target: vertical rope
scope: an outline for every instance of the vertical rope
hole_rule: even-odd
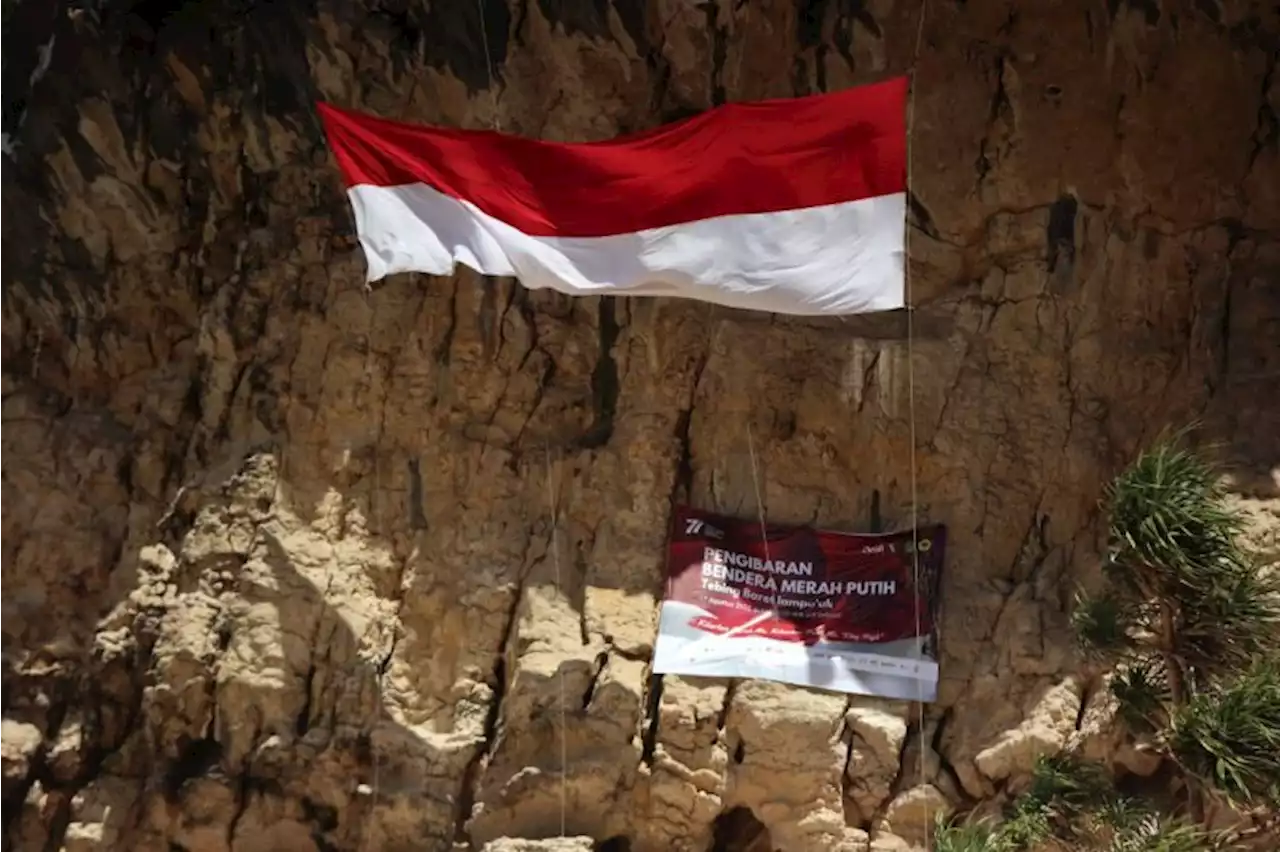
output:
[[[767,536],[765,514],[760,483],[760,478],[758,474],[756,455],[754,449],[753,432],[750,419],[747,419],[747,428],[748,445],[761,534],[766,564],[771,561]],[[774,610],[770,609],[767,614],[773,614]]]
[[[567,817],[567,719],[565,681],[563,666],[558,668],[559,702],[560,748],[560,837],[565,837]],[[551,540],[556,590],[561,590],[561,563],[558,544],[558,504],[554,488],[549,445],[544,445],[548,507],[551,529]]]
[[[918,533],[919,515],[914,359],[914,315],[915,309],[910,268],[910,251],[911,229],[909,221],[904,216],[904,284],[907,315],[908,407],[910,455],[910,518],[912,538],[912,564],[915,626],[918,642],[922,632],[919,539]],[[912,144],[916,98],[915,83],[926,15],[927,0],[922,0],[911,67],[911,85],[907,110],[906,135],[906,161],[908,194],[912,187]],[[925,705],[922,684],[917,676],[918,699],[916,703],[919,744],[919,770],[920,784],[926,783],[926,766]],[[925,849],[930,849],[930,814],[926,800],[924,826]]]
[[[364,389],[368,398],[366,402],[368,410],[374,418],[380,416],[371,403],[373,384],[372,377],[373,333],[376,328],[376,305],[371,285],[367,281],[362,289],[367,311],[364,368]],[[379,430],[375,430],[373,452],[374,480],[369,500],[369,519],[375,530],[380,529],[378,493],[380,486],[379,447],[381,435]],[[376,739],[377,719],[370,733],[370,750],[372,754],[373,765],[371,799],[369,807],[370,818],[376,811],[380,796],[380,755]],[[375,669],[375,685],[378,703],[385,706],[385,678],[382,669]]]
[[[498,107],[498,98],[492,73],[492,62],[487,35],[487,29],[484,12],[484,0],[476,0],[479,16],[482,45],[486,61],[486,70],[488,78],[493,111],[492,116],[493,124],[495,131],[501,131],[501,125]]]

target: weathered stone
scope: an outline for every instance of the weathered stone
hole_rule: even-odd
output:
[[[860,823],[869,823],[876,812],[891,794],[891,789],[902,768],[900,760],[907,732],[906,707],[902,702],[875,701],[859,697],[852,700],[852,705],[846,714],[846,723],[852,735],[848,760],[845,770],[847,798],[855,805]]]
[[[1276,141],[1278,13],[1266,5],[1165,0],[1157,10],[995,2],[929,3],[917,57],[921,4],[759,3],[208,3],[183,5],[98,2],[6,5],[3,354],[4,778],[7,844],[20,849],[369,850],[452,849],[561,832],[643,851],[705,852],[732,812],[755,815],[741,842],[815,851],[911,848],[915,801],[990,804],[1023,779],[1035,757],[1080,743],[1124,772],[1156,769],[1088,700],[1068,627],[1069,590],[1097,573],[1102,485],[1159,426],[1196,417],[1225,448],[1253,548],[1277,554],[1280,405],[1271,389],[1280,370],[1280,153]],[[352,216],[313,110],[316,99],[403,119],[581,142],[641,129],[724,102],[836,89],[913,71],[911,326],[899,314],[823,320],[760,316],[688,302],[563,297],[462,271],[450,278],[402,275],[366,287]],[[754,518],[758,493],[771,520],[853,530],[920,519],[949,524],[940,631],[941,692],[919,731],[916,707],[755,682],[649,676],[671,501]]]
[[[485,844],[482,848],[482,852],[592,852],[594,845],[591,837],[566,837],[559,838],[536,840],[531,840],[512,838],[499,838]]]
[[[5,718],[0,731],[0,752],[2,756],[4,795],[7,797],[20,781],[24,780],[30,771],[31,760],[42,745],[43,735],[35,725]]]
[[[924,784],[904,791],[893,798],[886,807],[880,822],[878,834],[892,834],[910,841],[924,843],[935,829],[937,819],[949,817],[956,808],[934,785]]]

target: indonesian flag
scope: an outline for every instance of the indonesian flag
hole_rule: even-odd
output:
[[[371,282],[400,271],[448,275],[460,263],[488,276],[515,276],[526,288],[551,288],[566,294],[682,297],[743,309],[798,315],[850,314],[903,308],[906,184],[905,77],[828,94],[724,105],[680,122],[600,142],[556,144],[488,131],[449,129],[401,123],[318,103],[327,138],[346,184]]]

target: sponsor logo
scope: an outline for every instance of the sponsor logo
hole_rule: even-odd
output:
[[[723,539],[725,535],[724,531],[712,525],[701,519],[695,518],[687,518],[685,521],[685,535],[694,537],[707,538],[714,540],[719,540]]]

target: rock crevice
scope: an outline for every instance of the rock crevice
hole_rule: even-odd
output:
[[[107,0],[43,4],[4,5],[3,578],[3,788],[5,848],[219,852],[478,849],[793,850],[919,849],[934,813],[996,806],[1039,756],[1076,744],[1122,773],[1154,774],[1149,754],[1113,734],[1102,686],[1074,657],[1065,621],[1072,588],[1098,570],[1102,484],[1162,425],[1200,417],[1206,436],[1222,443],[1259,547],[1274,549],[1280,409],[1269,391],[1280,371],[1280,161],[1276,64],[1280,13],[1241,2],[1118,6],[1110,21],[1074,5],[930,4],[917,57],[920,4],[581,3],[204,2],[181,9]],[[687,302],[566,297],[460,271],[451,280],[404,274],[367,287],[350,211],[312,109],[320,99],[395,118],[583,141],[646,128],[726,102],[837,89],[914,71],[910,267],[915,313],[822,320],[754,315]],[[926,709],[776,684],[654,676],[649,668],[672,501],[730,514],[843,529],[939,520],[950,528],[942,592],[940,701]]]

